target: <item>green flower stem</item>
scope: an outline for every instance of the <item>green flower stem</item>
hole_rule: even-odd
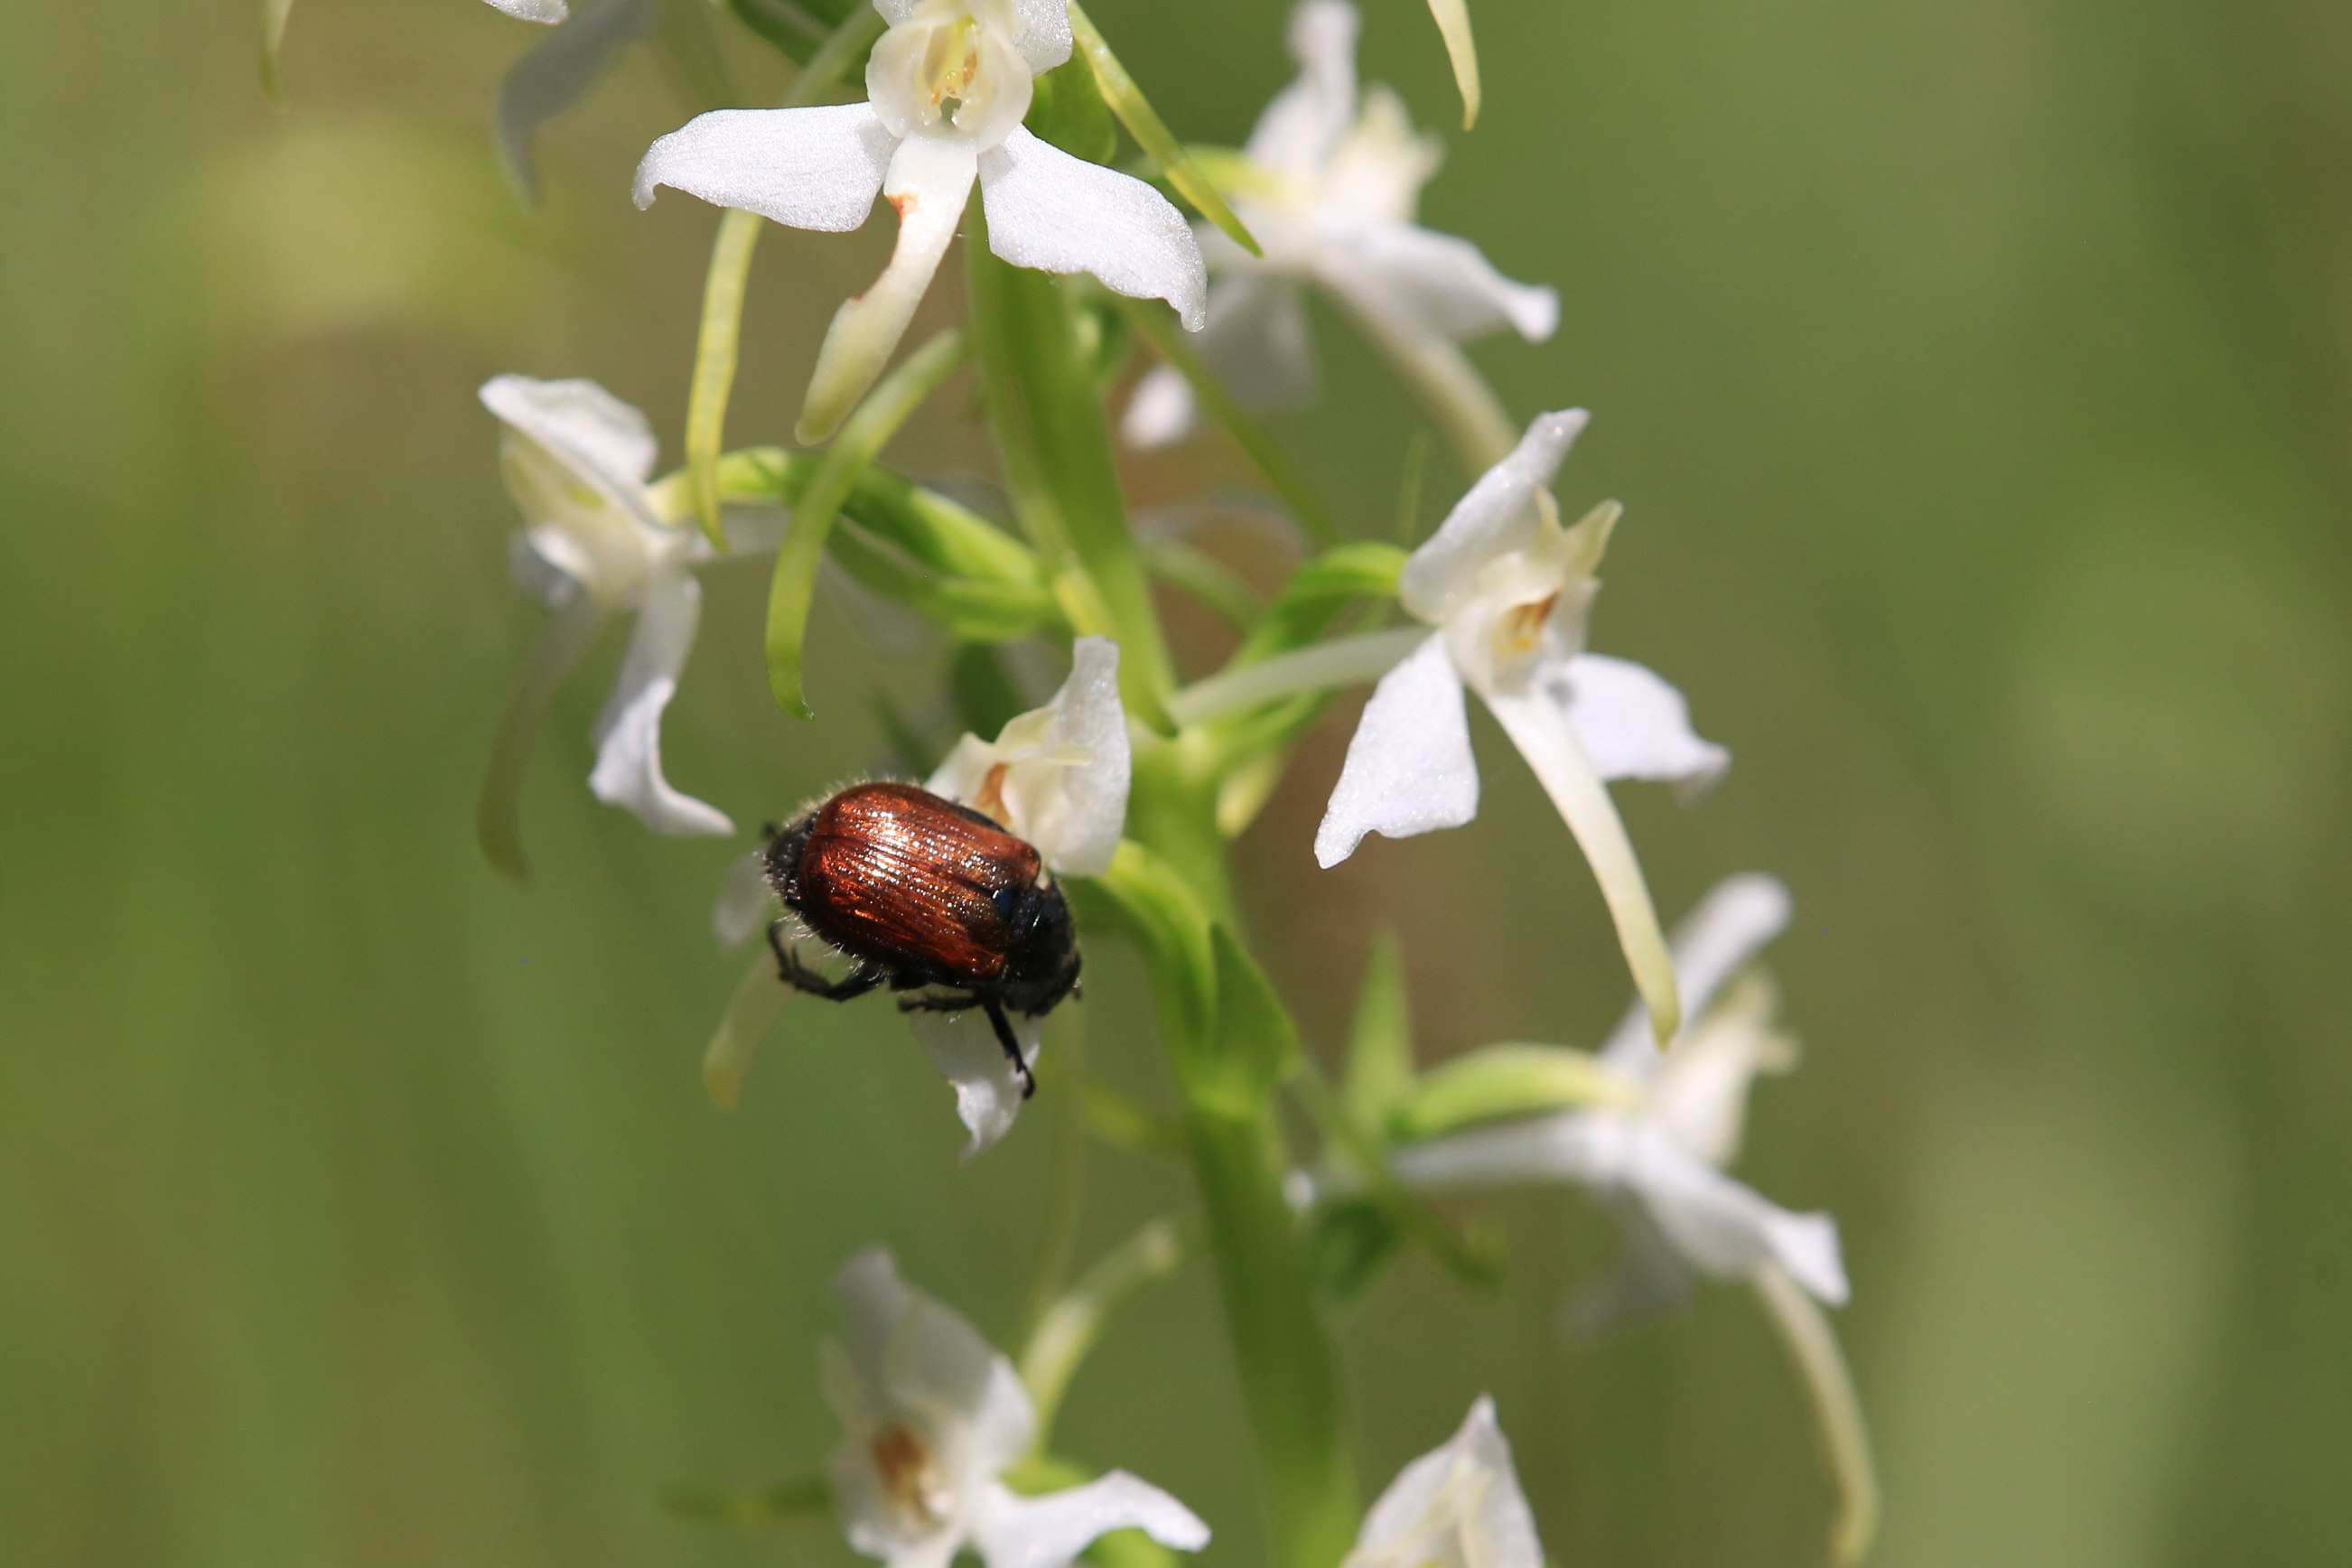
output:
[[[1164,702],[1174,687],[1173,665],[1154,607],[1148,575],[1129,529],[1097,374],[1079,343],[1069,286],[1048,274],[1010,267],[988,251],[982,209],[975,204],[967,216],[965,239],[974,342],[1004,479],[1029,541],[1066,576],[1060,558],[1072,554],[1086,581],[1064,597],[1074,621],[1089,619],[1096,601],[1121,646],[1121,689],[1130,713],[1156,731],[1171,731]]]
[[[929,341],[887,374],[849,416],[793,511],[792,524],[778,556],[771,589],[766,636],[771,689],[780,706],[801,718],[814,718],[803,695],[802,664],[807,616],[832,524],[860,474],[918,405],[961,363],[965,351],[962,329],[950,327]]]
[[[1121,921],[1137,938],[1151,974],[1161,1029],[1181,1095],[1184,1131],[1244,1391],[1279,1568],[1333,1568],[1352,1544],[1359,1517],[1353,1469],[1341,1414],[1336,1355],[1312,1295],[1312,1282],[1282,1184],[1290,1165],[1275,1105],[1276,1087],[1298,1067],[1297,1037],[1266,981],[1172,861],[1129,840],[1103,879],[1079,889],[1082,903]],[[1164,805],[1135,826],[1203,818],[1213,835],[1213,790],[1200,789],[1192,810]],[[1170,790],[1173,777],[1139,758],[1139,793],[1148,797]],[[1188,831],[1175,848],[1188,861],[1197,854]],[[1222,872],[1213,894],[1223,900]]]
[[[1157,353],[1185,378],[1203,409],[1234,437],[1289,510],[1318,549],[1329,549],[1336,541],[1336,531],[1329,517],[1302,475],[1260,422],[1242,407],[1191,347],[1168,309],[1158,302],[1120,299],[1118,306],[1134,329],[1150,342]]]
[[[765,219],[746,210],[729,210],[722,218],[708,270],[688,400],[685,448],[693,512],[714,544],[725,547],[719,519],[719,486],[718,476],[726,416],[738,363],[742,308],[752,257]],[[847,68],[865,54],[886,24],[870,5],[855,5],[797,75],[778,107],[806,107],[826,94]]]

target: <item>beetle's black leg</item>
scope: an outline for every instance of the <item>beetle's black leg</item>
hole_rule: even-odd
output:
[[[768,941],[779,965],[779,978],[782,983],[811,994],[831,1001],[846,1001],[880,987],[886,977],[877,971],[862,966],[838,981],[826,978],[803,964],[782,939],[788,921],[779,918],[768,926]]]
[[[1001,1005],[992,1000],[984,1003],[984,1008],[999,1041],[1013,1066],[1021,1082],[1024,1100],[1034,1096],[1035,1086],[1033,1071],[1022,1052],[1008,1019]]]

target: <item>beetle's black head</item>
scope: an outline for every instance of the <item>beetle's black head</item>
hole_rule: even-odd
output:
[[[1081,959],[1076,942],[1074,922],[1065,896],[1059,886],[1030,887],[999,895],[1000,903],[1012,903],[1005,912],[1013,932],[999,993],[1004,1006],[1030,1016],[1047,1013],[1073,992],[1080,975]]]

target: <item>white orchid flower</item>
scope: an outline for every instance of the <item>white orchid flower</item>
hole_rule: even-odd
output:
[[[480,388],[481,402],[502,422],[501,459],[505,480],[526,522],[513,555],[518,579],[555,612],[506,715],[484,801],[482,829],[496,858],[520,866],[510,811],[530,735],[559,684],[612,616],[635,613],[636,625],[617,679],[593,730],[597,758],[589,783],[598,799],[630,811],[658,834],[730,835],[734,826],[724,813],[670,786],[660,763],[660,724],[693,643],[701,603],[695,570],[719,555],[700,532],[670,513],[649,485],[657,447],[644,415],[592,382],[500,375]],[[781,532],[776,515],[729,518],[732,551],[773,549]]]
[[[1701,787],[1727,765],[1727,753],[1693,733],[1683,697],[1645,667],[1582,651],[1598,563],[1619,511],[1612,502],[1566,530],[1550,514],[1547,487],[1589,416],[1581,409],[1538,416],[1513,453],[1478,479],[1433,535],[1408,558],[1399,587],[1402,607],[1433,630],[1383,676],[1364,710],[1314,845],[1318,862],[1328,868],[1348,858],[1369,831],[1400,837],[1462,825],[1475,816],[1480,790],[1462,691],[1475,689],[1534,771],[1593,864],[1636,981],[1666,1037],[1677,1026],[1673,975],[1642,873],[1604,785],[1609,779],[1650,779]]]
[[[559,24],[566,20],[570,13],[566,0],[487,0],[494,8],[516,18],[550,25]]]
[[[1119,647],[1108,637],[1085,637],[1074,641],[1072,672],[1047,705],[1009,720],[993,742],[966,733],[926,783],[928,790],[982,812],[1038,848],[1047,868],[1056,876],[1097,877],[1108,870],[1123,831],[1131,774],[1131,752],[1118,680]],[[911,1012],[909,1021],[940,1072],[955,1085],[959,1114],[972,1135],[963,1157],[969,1160],[1008,1132],[1023,1102],[1023,1086],[983,1013],[969,1010],[956,1013]],[[1042,1019],[1013,1013],[1009,1017],[1024,1059],[1033,1067],[1042,1043]]]
[[[846,1535],[855,1550],[898,1568],[945,1568],[961,1549],[975,1550],[988,1568],[1065,1568],[1095,1540],[1112,1531],[1137,1527],[1171,1549],[1197,1552],[1211,1537],[1207,1526],[1170,1494],[1121,1470],[1065,1490],[1028,1497],[1014,1493],[1000,1478],[1028,1453],[1035,1436],[1036,1411],[1010,1359],[994,1350],[961,1315],[905,1285],[888,1251],[877,1247],[857,1254],[838,1272],[834,1287],[848,1315],[847,1345],[829,1340],[821,1348],[822,1391],[845,1429],[826,1471]]]
[[[1096,877],[1108,870],[1124,828],[1131,773],[1131,750],[1118,681],[1119,648],[1111,638],[1087,637],[1075,639],[1071,673],[1046,705],[1011,719],[992,742],[966,733],[924,785],[934,793],[981,812],[1037,847],[1048,870],[1056,876]],[[913,1030],[957,1095],[957,1111],[971,1135],[961,1158],[969,1160],[1002,1139],[1011,1129],[1024,1101],[1022,1082],[983,1012],[972,1009],[950,1013],[920,1011],[906,1015]],[[724,946],[739,946],[779,910],[759,850],[732,867],[714,913],[714,929]],[[1043,1018],[1007,1014],[1025,1063],[1034,1067],[1042,1047]],[[741,1065],[729,1068],[740,1082]]]
[[[1535,1522],[1516,1472],[1509,1446],[1497,1424],[1491,1397],[1480,1396],[1460,1428],[1445,1444],[1407,1465],[1373,1505],[1342,1568],[1542,1568],[1544,1560]]]
[[[1265,109],[1243,153],[1238,173],[1226,182],[1233,207],[1265,249],[1261,259],[1206,226],[1196,227],[1213,281],[1197,351],[1240,402],[1260,410],[1295,405],[1309,395],[1316,377],[1300,287],[1312,283],[1338,300],[1456,429],[1475,426],[1475,439],[1463,446],[1482,468],[1510,445],[1509,422],[1456,345],[1508,327],[1531,342],[1549,338],[1559,313],[1554,290],[1516,283],[1496,270],[1474,244],[1414,224],[1418,195],[1443,157],[1436,139],[1414,133],[1400,99],[1383,86],[1359,94],[1354,58],[1360,16],[1348,0],[1306,0],[1293,12],[1287,38],[1302,74]],[[1121,426],[1129,443],[1151,447],[1181,438],[1195,424],[1193,394],[1179,372],[1160,365],[1139,382]]]
[[[1692,1275],[1745,1279],[1773,1263],[1820,1301],[1839,1306],[1849,1297],[1835,1222],[1826,1214],[1792,1214],[1723,1173],[1738,1154],[1748,1089],[1758,1073],[1783,1071],[1795,1063],[1795,1047],[1773,1024],[1773,990],[1760,973],[1741,974],[1753,958],[1787,923],[1790,900],[1781,883],[1748,874],[1721,883],[1675,932],[1673,956],[1693,1023],[1667,1052],[1658,1049],[1645,1009],[1637,1002],[1601,1055],[1601,1066],[1622,1085],[1621,1104],[1543,1115],[1449,1134],[1396,1150],[1392,1166],[1401,1179],[1420,1188],[1533,1181],[1574,1182],[1620,1211],[1627,1229],[1627,1255],[1617,1275],[1580,1300],[1571,1316],[1591,1325],[1630,1310],[1671,1303],[1688,1292]]]
[[[889,27],[869,54],[866,102],[839,106],[708,112],[653,144],[637,170],[634,195],[641,207],[665,184],[795,227],[839,233],[862,226],[878,193],[897,209],[900,226],[892,258],[874,287],[840,307],[819,353],[798,430],[803,443],[826,440],[887,363],[944,256],[976,179],[981,188],[992,251],[1013,265],[1060,273],[1089,272],[1117,294],[1168,300],[1191,331],[1202,325],[1206,280],[1199,247],[1181,213],[1147,184],[1062,152],[1023,128],[1035,76],[1067,60],[1073,45],[1066,0],[873,0]]]

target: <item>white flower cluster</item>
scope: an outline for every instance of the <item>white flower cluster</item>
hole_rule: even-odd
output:
[[[1026,128],[1041,76],[1081,57],[1108,102],[1123,78],[1070,0],[870,0],[864,88],[859,102],[704,113],[650,145],[634,176],[639,207],[667,186],[801,230],[857,230],[886,200],[898,220],[891,258],[873,286],[836,308],[812,371],[796,432],[803,445],[835,444],[803,492],[776,479],[756,496],[814,496],[779,571],[815,558],[880,442],[860,442],[909,374],[881,380],[960,231],[1012,267],[1087,277],[1117,296],[1166,302],[1192,339],[1165,333],[1159,307],[1128,309],[1168,358],[1136,382],[1118,432],[1137,448],[1177,443],[1213,414],[1251,445],[1249,415],[1305,401],[1317,383],[1306,308],[1310,291],[1335,303],[1401,374],[1475,479],[1417,549],[1359,546],[1360,595],[1393,600],[1406,625],[1244,650],[1222,672],[1172,693],[1146,593],[1140,643],[1064,527],[1016,496],[1028,542],[972,524],[1027,565],[1013,587],[1048,605],[1015,630],[951,633],[992,641],[1045,626],[1068,642],[1069,675],[1048,702],[950,746],[923,787],[1035,847],[1045,886],[1122,876],[1151,847],[1150,810],[1125,848],[1134,780],[1281,760],[1246,753],[1279,700],[1372,681],[1311,847],[1322,868],[1349,860],[1370,834],[1400,838],[1472,822],[1481,801],[1467,699],[1474,694],[1528,766],[1593,868],[1639,997],[1601,1052],[1510,1045],[1471,1053],[1426,1078],[1400,1067],[1400,1094],[1471,1079],[1519,1087],[1435,1125],[1332,1126],[1323,1158],[1293,1181],[1304,1231],[1319,1205],[1367,1196],[1419,1206],[1427,1194],[1506,1182],[1578,1184],[1622,1221],[1625,1264],[1570,1309],[1586,1326],[1680,1298],[1698,1277],[1753,1282],[1784,1327],[1826,1407],[1853,1401],[1819,1304],[1843,1305],[1849,1290],[1833,1219],[1781,1208],[1732,1176],[1752,1080],[1795,1062],[1756,956],[1788,923],[1789,894],[1769,877],[1730,879],[1667,940],[1609,785],[1647,780],[1695,795],[1728,765],[1661,675],[1588,647],[1601,563],[1622,509],[1607,501],[1564,523],[1551,488],[1589,414],[1545,411],[1517,430],[1463,347],[1502,331],[1542,342],[1559,321],[1555,291],[1507,278],[1473,244],[1415,221],[1441,154],[1388,89],[1357,81],[1358,12],[1345,0],[1301,0],[1287,32],[1297,71],[1234,154],[1192,156],[1119,113],[1173,185],[1220,222],[1192,225],[1150,183],[1066,152]],[[615,617],[635,617],[626,655],[593,731],[593,793],[664,835],[732,835],[731,818],[667,782],[659,731],[696,636],[702,570],[728,557],[778,552],[791,521],[781,503],[713,512],[710,422],[688,482],[655,479],[656,444],[646,416],[592,383],[499,375],[479,395],[501,426],[505,479],[524,521],[513,554],[519,578],[552,613],[499,733],[480,822],[492,858],[520,870],[515,805],[530,740],[560,683]],[[824,1392],[845,1428],[827,1481],[853,1546],[898,1568],[941,1568],[968,1549],[992,1568],[1064,1568],[1107,1531],[1135,1528],[1181,1552],[1203,1547],[1209,1529],[1171,1496],[1123,1472],[1037,1492],[1054,1399],[954,1312],[909,1288],[878,1248],[855,1257],[835,1279],[850,1333],[824,1351]],[[1367,1515],[1345,1568],[1540,1568],[1544,1556],[1491,1401],[1481,1397],[1452,1440],[1408,1466]],[[1007,1136],[1034,1080],[1043,1019],[955,992],[908,1000],[910,1026],[953,1091],[970,1158]],[[564,26],[509,82],[504,124],[518,168],[530,127],[584,84],[589,60],[652,26],[650,0],[488,0],[510,16]],[[776,1020],[797,965],[782,923],[720,1032],[738,1054]],[[780,915],[761,851],[742,859],[718,911],[721,938],[738,943]],[[1216,946],[1232,933],[1202,915],[1206,1033],[1243,1016],[1248,981]],[[845,982],[800,981],[829,995],[937,983],[866,970]],[[1467,16],[1454,0],[1433,0],[1459,72],[1468,54]],[[1078,973],[1062,923],[1062,996]],[[1109,374],[1087,360],[1082,400]]]

